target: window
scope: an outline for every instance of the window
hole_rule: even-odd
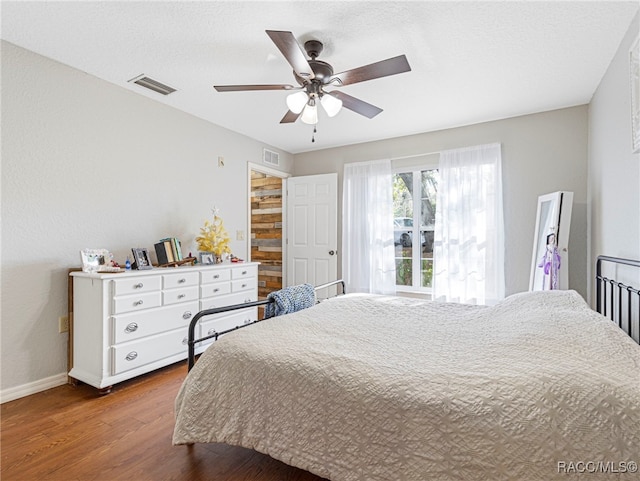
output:
[[[396,173],[393,177],[394,237],[396,272],[396,285],[402,289],[409,290],[430,290],[432,286],[433,266],[433,250],[435,219],[436,196],[438,181],[438,169],[423,169]]]

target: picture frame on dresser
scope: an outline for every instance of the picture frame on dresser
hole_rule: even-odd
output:
[[[144,248],[132,248],[132,254],[134,259],[134,263],[132,266],[133,269],[142,270],[151,269],[153,268],[149,254],[148,249]]]
[[[200,263],[204,265],[211,265],[215,264],[215,258],[214,254],[207,252],[201,252],[200,255]]]
[[[109,250],[103,249],[87,249],[89,248],[80,250],[82,265],[82,270],[85,272],[97,272],[108,264],[111,258]]]

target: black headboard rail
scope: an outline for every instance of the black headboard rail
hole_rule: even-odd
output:
[[[607,256],[598,256],[596,263],[596,310],[613,321],[631,337],[640,343],[640,290],[636,288],[603,275],[603,263],[619,265],[625,265],[640,268],[640,261]],[[638,337],[634,338],[634,332]],[[636,327],[634,331],[634,320]]]

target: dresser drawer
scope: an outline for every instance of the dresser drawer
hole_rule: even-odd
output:
[[[141,312],[111,316],[111,344],[116,344],[131,341],[140,338],[153,335],[188,325],[192,317],[199,311],[199,303],[196,301],[185,304],[177,305],[162,309],[152,309]]]
[[[111,360],[112,376],[183,352],[186,354],[188,338],[187,339],[188,328],[179,329],[134,341],[121,344],[111,347],[112,358]]]
[[[200,323],[200,333],[199,337],[207,336],[250,323],[256,320],[257,312],[257,308],[249,308],[245,310],[238,311],[234,314],[225,316],[208,321]],[[202,342],[201,345],[209,344],[214,341],[214,339],[210,339]]]
[[[192,286],[179,289],[174,289],[164,290],[162,294],[163,296],[163,304],[168,305],[185,302],[198,299],[199,290],[198,286]]]
[[[169,289],[180,288],[190,286],[197,286],[199,282],[199,274],[196,272],[181,272],[183,273],[165,274],[162,276],[163,282],[163,289]]]
[[[246,278],[257,277],[257,266],[248,266],[236,267],[231,270],[231,279],[239,279]]]
[[[249,279],[240,279],[231,281],[231,291],[236,292],[245,291],[255,289],[256,285],[256,281],[253,277]]]
[[[227,268],[225,269],[215,269],[205,270],[200,272],[200,283],[204,284],[214,283],[231,280],[231,269]]]
[[[154,291],[159,291],[161,288],[161,276],[146,276],[144,277],[136,277],[114,280],[114,296],[126,295]]]
[[[200,310],[203,310],[228,306],[245,303],[252,302],[257,300],[257,295],[255,291],[251,292],[243,292],[217,297],[206,299],[202,299],[200,302]],[[214,318],[218,318],[234,312],[233,310],[229,313],[223,313],[207,316],[207,319]]]
[[[134,295],[115,297],[113,300],[113,314],[117,314],[127,312],[135,311],[162,306],[162,298],[161,291],[157,291],[149,292],[144,292]]]
[[[225,295],[231,293],[231,283],[227,282],[222,283],[216,283],[208,284],[200,286],[200,297],[205,298]]]

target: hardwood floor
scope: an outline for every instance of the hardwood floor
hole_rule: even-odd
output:
[[[172,446],[171,439],[174,423],[173,402],[186,372],[185,363],[179,363],[147,375],[116,385],[112,394],[98,397],[96,389],[86,385],[73,386],[67,385],[3,404],[1,408],[1,480],[6,481],[143,481],[186,480],[195,481],[322,481],[322,479],[305,471],[294,468],[252,450],[220,444],[198,444],[191,446]]]

